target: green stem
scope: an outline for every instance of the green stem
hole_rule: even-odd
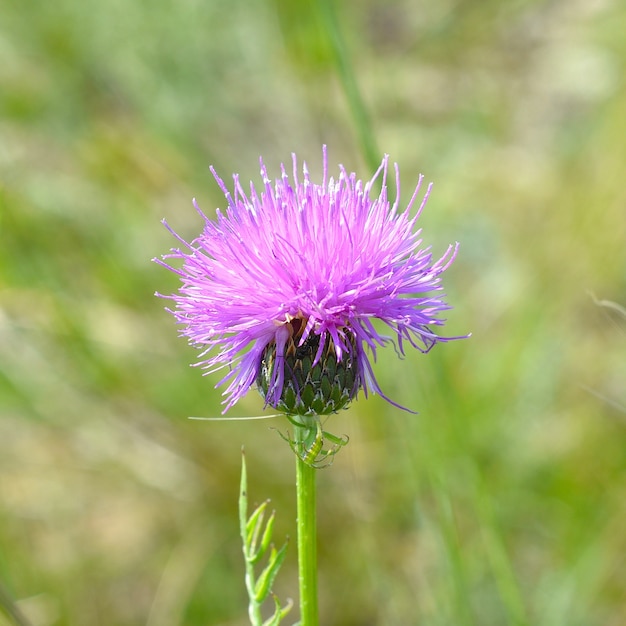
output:
[[[317,595],[317,548],[316,525],[316,469],[303,461],[300,457],[296,455],[297,525],[297,537],[300,601],[301,620],[299,626],[319,626]],[[296,447],[305,442],[311,431],[310,427],[297,425],[294,429],[294,436]]]

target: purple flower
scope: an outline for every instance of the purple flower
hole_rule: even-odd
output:
[[[212,167],[211,171],[229,203],[224,213],[218,209],[213,222],[193,203],[205,222],[203,233],[189,244],[164,223],[183,246],[156,260],[179,276],[182,283],[178,293],[164,297],[173,300],[177,308],[170,311],[182,328],[180,333],[201,350],[198,364],[210,372],[224,368],[228,372],[216,385],[225,385],[225,413],[256,383],[269,406],[293,413],[331,413],[346,405],[360,391],[377,393],[398,407],[382,393],[371,366],[377,348],[395,339],[399,352],[403,354],[407,343],[425,353],[437,343],[458,338],[437,336],[434,329],[444,323],[439,314],[450,307],[441,299],[441,275],[455,258],[458,245],[450,246],[441,258],[434,261],[429,247],[422,247],[421,230],[414,227],[431,191],[430,184],[414,217],[410,213],[422,184],[422,175],[406,209],[399,209],[399,169],[395,166],[397,194],[393,205],[387,199],[388,155],[370,182],[364,183],[340,166],[338,179],[328,178],[326,147],[323,149],[323,183],[313,183],[304,164],[302,181],[298,179],[296,158],[293,154],[293,182],[281,165],[281,177],[272,183],[261,158],[262,186],[258,193],[252,183],[247,196],[235,174],[233,196]],[[382,173],[382,190],[376,199],[371,197],[372,187]],[[380,333],[373,320],[379,320],[391,330],[392,338]],[[172,266],[169,259],[182,261]]]

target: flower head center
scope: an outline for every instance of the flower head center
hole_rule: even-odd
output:
[[[314,329],[308,329],[308,320],[302,317],[294,317],[286,323],[289,334],[281,354],[275,340],[269,343],[262,354],[257,383],[260,392],[268,405],[290,414],[305,415],[314,414],[321,415],[333,413],[345,407],[356,395],[361,386],[361,377],[358,366],[356,338],[348,329],[345,333],[345,344],[349,350],[342,350],[339,360],[334,341],[329,332],[316,333]]]

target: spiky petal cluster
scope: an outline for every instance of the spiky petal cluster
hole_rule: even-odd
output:
[[[282,365],[297,329],[297,347],[315,346],[310,362],[314,368],[331,348],[338,364],[348,358],[355,387],[346,391],[351,400],[359,389],[384,396],[376,381],[369,356],[376,357],[376,348],[394,339],[403,354],[406,343],[426,353],[435,343],[452,339],[437,335],[434,328],[443,324],[440,313],[450,307],[440,298],[441,275],[455,258],[458,245],[450,246],[441,258],[434,261],[429,247],[422,247],[421,230],[414,228],[431,190],[429,185],[415,214],[410,215],[422,182],[422,175],[406,209],[399,210],[399,170],[396,164],[396,200],[391,204],[387,197],[388,155],[370,181],[364,183],[340,166],[338,179],[328,178],[327,155],[324,147],[322,184],[312,182],[305,163],[299,180],[296,158],[293,154],[293,179],[281,165],[281,177],[272,182],[261,159],[262,186],[258,192],[252,183],[247,195],[235,174],[233,195],[212,167],[211,171],[229,203],[224,212],[218,210],[214,222],[205,216],[194,201],[194,205],[204,220],[204,231],[189,244],[163,223],[183,245],[157,261],[178,275],[183,283],[176,295],[164,296],[174,301],[176,308],[170,311],[182,327],[181,334],[201,350],[198,364],[210,372],[224,368],[228,371],[216,386],[225,385],[225,413],[258,381],[269,350],[276,365],[269,370],[270,379],[261,387],[267,405],[280,406],[290,375]],[[372,321],[381,320],[392,332],[392,338],[379,333]],[[382,174],[379,196],[372,197],[372,188]],[[170,258],[183,263],[170,265]]]

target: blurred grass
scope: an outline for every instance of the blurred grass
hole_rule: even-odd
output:
[[[398,412],[379,398],[358,401],[351,410],[333,418],[333,432],[350,434],[351,441],[330,470],[320,473],[320,576],[322,623],[345,625],[618,625],[626,622],[626,445],[626,319],[595,304],[591,296],[626,304],[626,117],[626,10],[620,2],[353,2],[334,5],[344,44],[379,146],[401,165],[404,200],[421,172],[437,183],[421,224],[437,252],[459,239],[461,255],[447,276],[450,334],[474,333],[471,339],[398,361],[392,349],[382,353],[375,370],[386,393],[421,412],[417,417]],[[240,445],[246,445],[252,498],[271,498],[278,511],[276,537],[295,533],[291,453],[265,422],[200,424],[185,417],[220,413],[220,394],[188,364],[195,358],[152,293],[175,290],[176,280],[148,261],[174,244],[158,221],[163,217],[190,238],[201,227],[189,201],[195,196],[207,212],[224,203],[207,167],[257,181],[260,153],[273,170],[295,150],[319,174],[322,143],[328,143],[330,158],[368,178],[371,170],[338,74],[335,53],[317,3],[219,1],[20,3],[8,0],[0,6],[0,579],[33,625],[245,624],[245,599],[236,510]],[[277,584],[280,597],[296,596],[294,548]],[[262,405],[252,392],[235,413],[257,415]]]

